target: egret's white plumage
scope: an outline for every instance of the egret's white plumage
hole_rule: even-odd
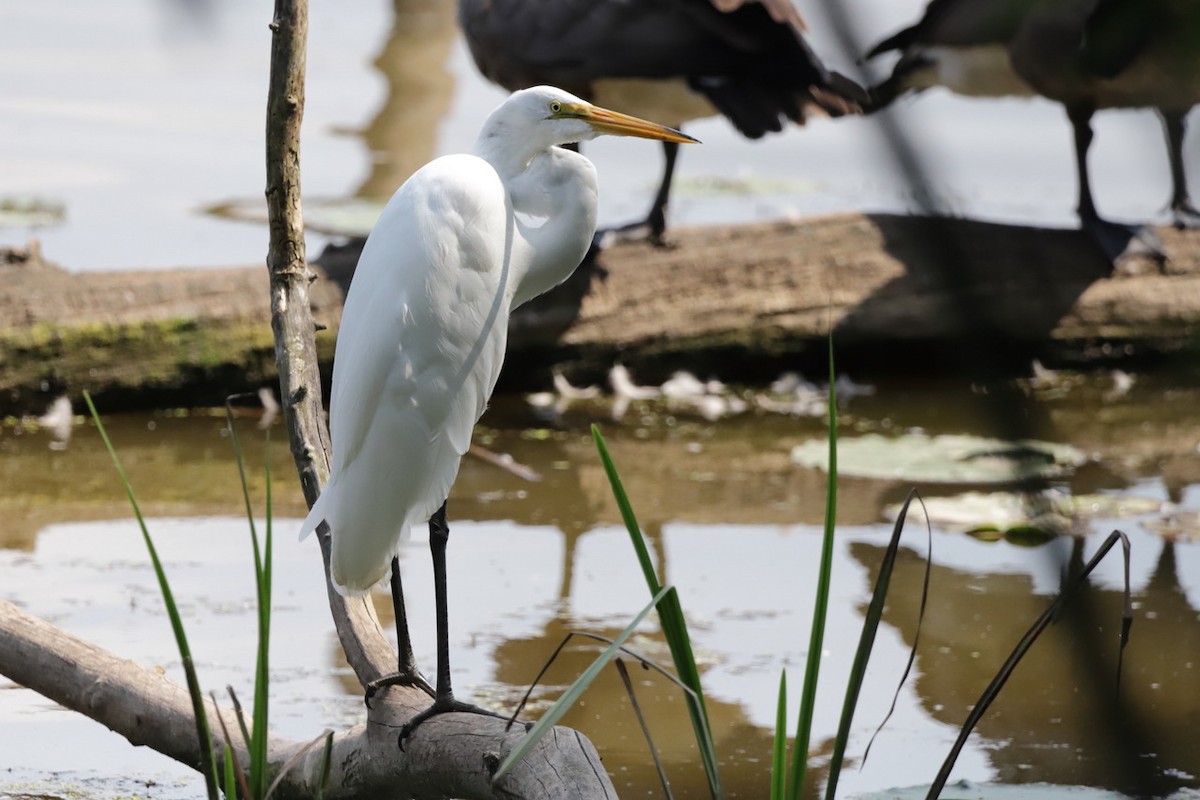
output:
[[[585,157],[554,145],[591,139],[603,132],[690,142],[678,132],[598,108],[559,89],[540,87],[516,92],[487,118],[472,153],[438,158],[415,173],[391,198],[365,245],[345,303],[336,349],[329,414],[333,451],[330,480],[302,526],[302,537],[326,520],[332,532],[331,576],[344,594],[362,594],[385,576],[400,540],[444,503],[498,376],[504,356],[510,310],[565,280],[585,256],[595,230],[597,181],[594,168]]]

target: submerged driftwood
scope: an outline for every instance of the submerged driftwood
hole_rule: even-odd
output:
[[[1026,364],[1033,356],[1076,362],[1165,356],[1193,349],[1200,329],[1200,233],[1160,230],[1170,260],[1162,271],[1147,260],[1115,275],[1088,240],[1076,232],[943,219],[853,214],[804,221],[680,230],[673,250],[626,244],[605,252],[558,289],[514,315],[506,379],[510,385],[546,376],[545,366],[556,361],[593,377],[619,357],[660,373],[686,365],[729,378],[766,376],[782,368],[820,368],[832,322],[841,365],[860,370],[956,371],[980,362]],[[33,251],[24,261],[0,266],[0,412],[39,411],[55,393],[91,390],[107,408],[219,404],[227,394],[275,382],[267,277],[261,267],[70,274],[44,263]],[[322,277],[311,286],[314,317],[330,330],[317,335],[322,361],[331,358],[342,298],[359,250],[353,245],[327,251],[316,265]]]

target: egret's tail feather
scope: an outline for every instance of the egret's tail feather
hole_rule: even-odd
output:
[[[310,510],[299,531],[298,540],[302,541],[318,527],[321,522],[325,520],[327,512],[327,500],[330,496],[328,489],[320,495]]]
[[[335,571],[331,575],[332,582],[335,589],[339,594],[345,597],[354,598],[363,597],[368,595],[374,587],[380,584],[384,576],[381,577],[373,583],[365,587],[353,586],[349,586],[341,582],[338,577]]]

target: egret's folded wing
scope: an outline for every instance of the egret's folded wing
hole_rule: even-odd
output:
[[[388,413],[418,414],[426,422],[430,439],[447,434],[460,452],[465,452],[473,425],[486,401],[469,378],[473,360],[489,353],[482,328],[488,313],[477,308],[480,299],[496,295],[500,276],[496,265],[507,214],[504,189],[491,166],[474,156],[452,156],[435,160],[412,176],[387,205],[364,248],[347,297],[335,355],[331,418],[335,472],[346,467],[358,454],[377,415]]]

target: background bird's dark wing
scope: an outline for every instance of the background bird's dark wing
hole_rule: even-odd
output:
[[[1007,43],[1016,33],[1024,17],[1040,0],[931,0],[921,20],[875,45],[864,57],[868,59],[889,51],[903,51],[915,45],[940,45],[958,47]]]
[[[1103,78],[1112,78],[1119,74],[1153,43],[1155,31],[1162,22],[1161,4],[1144,0],[1099,0],[1086,23],[1080,56],[1082,65],[1089,74]]]
[[[719,11],[710,0],[459,0],[460,20],[476,63],[487,78],[511,90],[546,82],[588,98],[595,80],[618,78],[683,79],[705,96],[747,136],[756,137],[781,127],[784,118],[800,122],[814,105],[835,116],[857,109],[856,84],[827,71],[792,25],[775,21],[764,6],[750,2],[728,12]]]

